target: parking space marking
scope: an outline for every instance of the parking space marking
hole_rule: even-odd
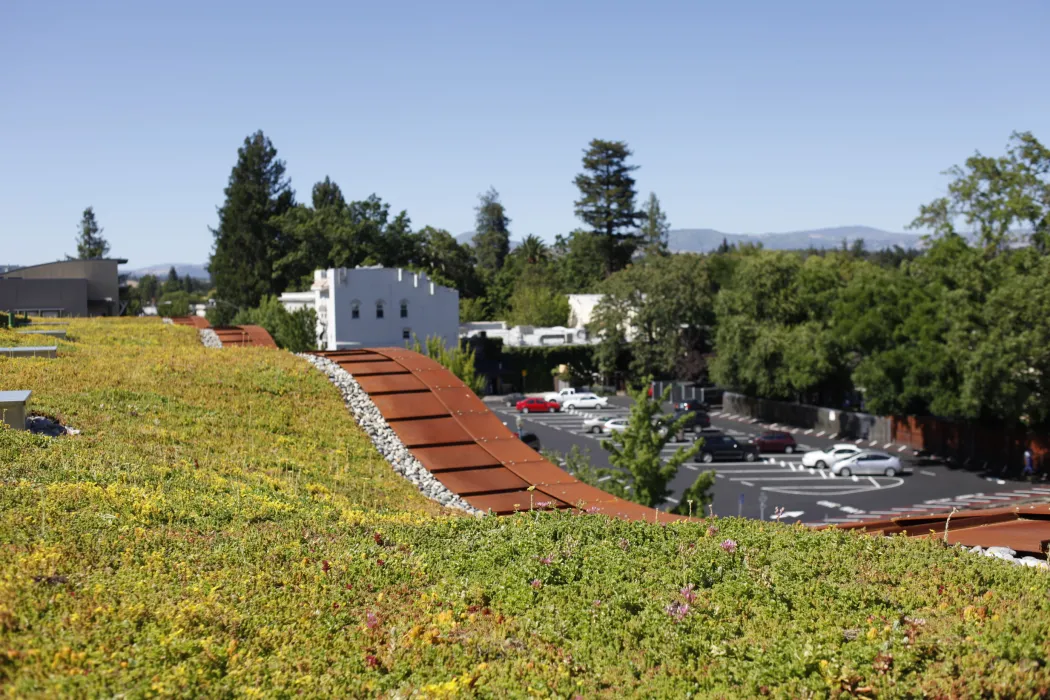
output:
[[[880,489],[881,485],[876,481],[874,477],[869,477],[869,479],[875,487],[875,488]]]
[[[752,487],[755,485],[752,483],[747,481],[734,479],[733,481],[738,481],[743,485],[750,486],[748,487]]]

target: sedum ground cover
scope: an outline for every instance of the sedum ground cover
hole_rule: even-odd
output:
[[[1050,693],[1050,579],[1043,573],[960,552],[937,542],[878,538],[721,518],[664,526],[616,522],[596,516],[542,513],[479,520],[442,511],[393,474],[351,420],[334,388],[306,363],[280,350],[203,349],[194,330],[135,320],[75,321],[57,360],[0,360],[0,387],[34,389],[34,408],[83,431],[56,441],[0,429],[0,692],[11,696],[236,697],[584,697],[980,697],[1037,697]]]

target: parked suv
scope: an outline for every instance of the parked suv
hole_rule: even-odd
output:
[[[703,444],[694,459],[698,462],[710,463],[716,460],[725,460],[755,462],[759,455],[759,447],[752,443],[739,442],[730,436],[718,433],[707,433],[701,436],[697,435],[696,439],[703,439]]]

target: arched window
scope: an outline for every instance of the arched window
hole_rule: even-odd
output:
[[[376,319],[384,319],[384,303],[381,299],[376,302]]]
[[[360,302],[354,299],[351,303],[351,319],[358,319],[360,316]]]
[[[402,300],[400,303],[400,318],[408,318],[408,304],[407,300]]]

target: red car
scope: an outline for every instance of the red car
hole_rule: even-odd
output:
[[[763,433],[753,441],[759,448],[761,452],[773,452],[792,453],[797,450],[797,444],[793,436],[789,433],[778,431],[769,431]]]
[[[515,408],[522,413],[555,412],[560,412],[561,408],[559,403],[555,401],[548,401],[542,398],[536,397],[530,397],[518,402]]]

